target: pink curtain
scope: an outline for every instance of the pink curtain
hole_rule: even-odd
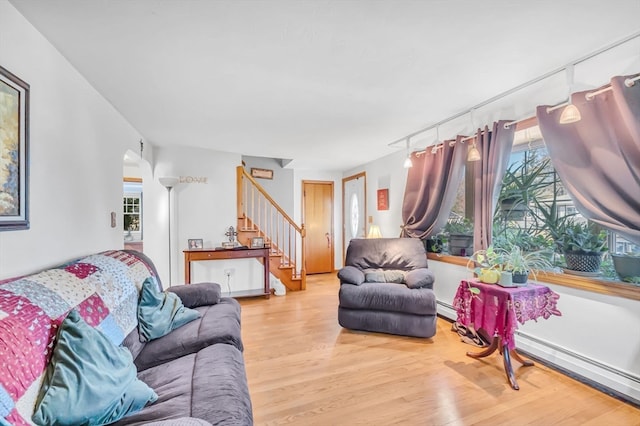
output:
[[[493,122],[492,131],[486,125],[484,131],[478,130],[476,138],[477,147],[481,154],[481,160],[475,164],[474,183],[474,251],[485,249],[492,243],[492,235],[493,217],[500,191],[501,182],[508,164],[514,137],[515,125],[505,129],[505,125],[508,121]]]
[[[574,124],[558,124],[562,108],[547,113],[548,106],[538,106],[537,111],[538,122],[553,165],[579,212],[590,220],[622,235],[636,244],[640,244],[640,81],[627,88],[624,81],[636,76],[618,76],[611,79],[611,90],[586,100],[586,91],[572,94],[572,102],[580,111],[582,119]]]
[[[467,145],[461,142],[462,136],[458,136],[454,145],[450,147],[448,141],[433,155],[429,149],[419,156],[414,153],[411,157],[413,165],[408,172],[402,210],[403,224],[401,236],[419,238],[423,239],[435,234],[443,228],[446,223],[450,211],[455,201],[456,191],[462,179],[466,157]]]

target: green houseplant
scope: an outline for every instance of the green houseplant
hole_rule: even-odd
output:
[[[499,281],[503,267],[504,259],[504,253],[502,250],[498,249],[493,246],[489,246],[487,249],[476,251],[471,255],[467,264],[467,268],[477,275],[481,282],[493,284]]]
[[[465,256],[472,252],[473,246],[473,232],[474,230],[472,222],[466,218],[459,218],[457,219],[450,219],[446,224],[444,228],[444,232],[447,237],[449,245],[449,253],[452,255],[461,256]]]
[[[530,273],[537,280],[537,272],[553,269],[553,265],[550,261],[549,251],[545,250],[539,250],[524,252],[520,246],[513,244],[509,250],[504,250],[502,255],[503,261],[503,270],[512,272],[512,279],[513,283],[523,284],[527,282]]]
[[[599,271],[603,253],[607,251],[607,240],[606,232],[597,228],[593,223],[568,220],[559,230],[556,242],[557,249],[564,255],[565,260],[568,270],[586,273],[596,273]]]

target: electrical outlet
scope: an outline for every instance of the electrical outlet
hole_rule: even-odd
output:
[[[229,269],[224,269],[224,272],[225,276],[229,277],[234,275],[235,271],[235,269],[233,268],[227,268]]]

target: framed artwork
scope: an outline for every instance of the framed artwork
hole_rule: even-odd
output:
[[[203,247],[203,239],[188,239],[188,247],[190,250],[193,249],[202,249]]]
[[[251,176],[255,178],[269,179],[273,179],[273,170],[258,168],[251,168]]]
[[[255,237],[251,238],[251,248],[264,248],[264,238],[262,237]]]
[[[29,85],[7,70],[0,66],[0,130],[0,183],[0,231],[29,229],[28,169],[29,161],[28,155],[29,137]]]
[[[389,190],[388,188],[386,189],[378,189],[377,192],[377,210],[388,210],[389,208]]]

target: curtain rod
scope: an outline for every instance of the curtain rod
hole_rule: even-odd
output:
[[[603,47],[575,60],[564,66],[555,69],[499,94],[480,103],[470,108],[457,113],[440,121],[407,135],[388,144],[388,146],[392,147],[397,144],[448,122],[489,104],[541,81],[567,69],[567,67],[576,65],[592,58],[621,45],[640,36],[640,31],[639,31],[628,36],[613,43]],[[510,125],[513,123],[506,123]]]

